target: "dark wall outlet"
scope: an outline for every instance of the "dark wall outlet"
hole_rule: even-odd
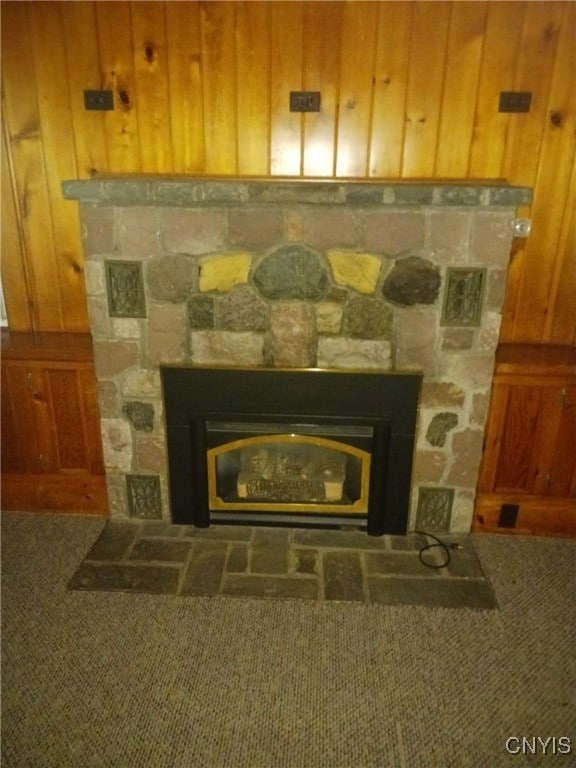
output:
[[[531,92],[501,92],[499,102],[499,112],[516,113],[528,113],[530,110],[532,94]]]
[[[316,112],[320,111],[321,101],[321,96],[320,92],[294,91],[290,93],[290,112]]]
[[[102,110],[100,111],[114,110],[113,90],[84,90],[84,101],[86,110]]]
[[[519,509],[519,504],[502,504],[498,521],[498,526],[502,528],[515,528],[516,526]]]

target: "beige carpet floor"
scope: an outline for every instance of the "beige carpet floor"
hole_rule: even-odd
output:
[[[576,762],[575,567],[576,541],[475,535],[473,543],[496,595],[498,609],[487,611],[357,603],[71,591],[66,586],[99,534],[103,522],[87,517],[5,512],[2,522],[3,635],[2,670],[2,768],[372,768],[467,768],[521,766],[573,766]],[[571,754],[554,753],[549,741],[546,755],[514,754],[523,739],[570,738]]]

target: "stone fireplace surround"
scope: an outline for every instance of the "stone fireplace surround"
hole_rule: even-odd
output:
[[[530,203],[530,189],[497,184],[228,179],[136,176],[64,181],[64,197],[79,201],[88,303],[99,392],[102,434],[111,516],[170,519],[165,429],[159,368],[160,364],[424,371],[414,459],[409,528],[466,533],[470,528],[516,208]]]

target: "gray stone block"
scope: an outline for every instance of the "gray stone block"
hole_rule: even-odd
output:
[[[154,409],[153,404],[136,401],[133,401],[124,403],[122,410],[137,431],[151,432],[154,427]]]
[[[319,593],[318,583],[316,579],[302,577],[260,576],[251,575],[243,576],[232,576],[228,575],[224,580],[221,591],[222,595],[231,596],[273,598],[289,598],[305,600],[317,600]]]
[[[368,598],[364,589],[364,579],[359,554],[355,552],[328,552],[323,554],[324,595],[327,600],[364,601]]]
[[[438,296],[441,280],[438,268],[429,261],[418,256],[411,256],[398,260],[386,278],[382,290],[383,295],[392,302],[401,306],[412,306],[418,304],[433,304]]]
[[[383,203],[383,187],[380,185],[345,185],[345,195],[346,203],[352,205],[378,205]]]
[[[429,185],[407,184],[399,184],[391,188],[394,193],[394,203],[397,205],[403,204],[416,205],[430,205],[433,201],[433,187]]]
[[[86,559],[100,561],[105,561],[122,560],[126,555],[135,539],[139,529],[138,526],[130,522],[124,523],[113,521],[109,521],[105,526],[100,535],[87,554]]]
[[[215,542],[199,542],[194,543],[194,551],[183,581],[180,593],[184,595],[213,595],[219,592],[227,556],[227,544]]]
[[[288,574],[288,543],[289,533],[288,529],[264,528],[257,528],[254,532],[252,546],[251,573],[272,574]]]
[[[483,199],[483,188],[478,186],[452,185],[445,185],[438,188],[437,192],[434,196],[434,202],[441,205],[460,206],[477,206],[481,204]]]
[[[129,560],[161,561],[177,563],[181,563],[185,562],[192,547],[192,542],[172,539],[148,538],[139,538],[135,543],[129,555]]]
[[[458,415],[451,412],[442,412],[434,416],[430,423],[426,433],[426,438],[429,443],[436,447],[441,447],[445,445],[448,432],[456,427],[458,423]]]
[[[139,593],[166,594],[175,594],[177,589],[180,574],[180,570],[173,566],[131,565],[123,565],[115,563],[98,563],[84,562],[69,583],[69,588],[76,590],[89,590],[120,591]]]
[[[226,563],[226,573],[243,573],[247,572],[249,562],[248,555],[248,546],[244,544],[235,544],[231,546]]]
[[[517,187],[500,186],[496,187],[492,187],[488,189],[488,200],[490,205],[494,206],[519,207],[529,205],[532,201],[532,189],[527,187]]]
[[[366,553],[366,559],[367,571],[368,575],[400,575],[433,576],[437,571],[427,568],[421,561],[417,552],[398,552]]]
[[[187,303],[188,319],[190,329],[210,329],[215,327],[215,303],[213,298],[206,296],[195,296],[190,298]]]
[[[286,245],[279,248],[263,260],[256,269],[253,276],[253,282],[263,296],[270,299],[318,300],[324,296],[329,286],[328,273],[320,261],[318,254],[311,250],[300,245]]]
[[[464,608],[479,609],[496,609],[497,605],[495,598],[488,584],[484,581],[452,580],[439,578],[429,579],[390,577],[370,577],[368,581],[368,589],[371,602],[388,605],[414,605],[460,609]]]
[[[394,320],[394,314],[392,308],[380,299],[360,297],[352,297],[345,306],[343,312],[343,334],[349,337],[369,339],[390,339],[392,332]]]

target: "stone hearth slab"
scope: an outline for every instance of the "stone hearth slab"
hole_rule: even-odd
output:
[[[326,530],[223,525],[214,525],[207,529],[161,523],[108,521],[69,583],[70,590],[113,591],[191,596],[275,598],[388,605],[414,605],[451,608],[496,609],[496,600],[469,536],[446,536],[443,540],[450,554],[450,562],[444,567],[446,552],[439,548],[420,554],[421,549],[433,540],[421,535],[371,537],[359,529]]]

